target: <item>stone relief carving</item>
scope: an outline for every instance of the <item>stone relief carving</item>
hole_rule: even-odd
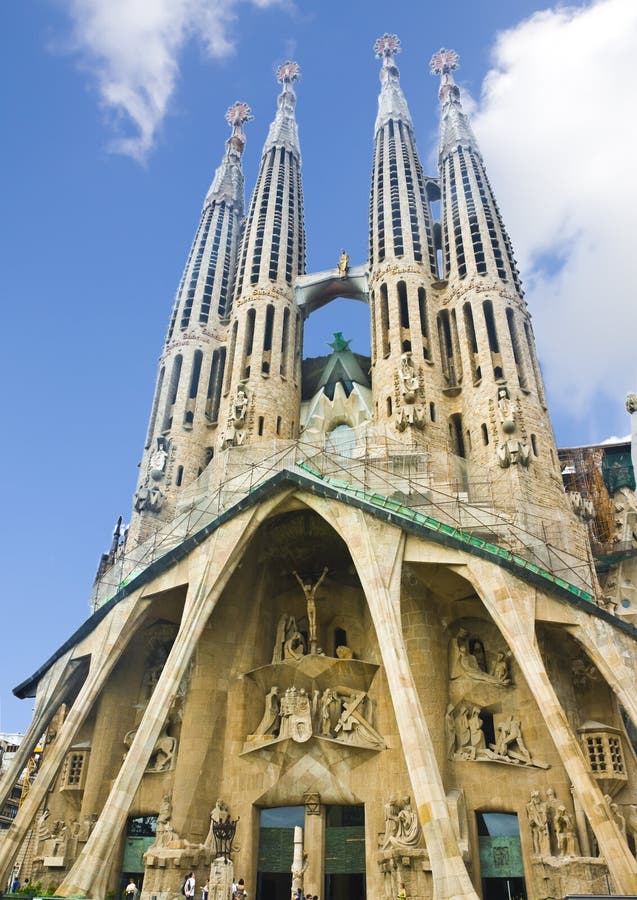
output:
[[[491,715],[473,703],[462,702],[456,707],[452,704],[448,705],[445,716],[445,730],[448,758],[453,760],[490,762],[547,769],[548,764],[533,758],[528,750],[523,739],[521,722],[519,718],[509,715],[494,723],[495,742],[488,744],[484,731],[484,716]]]
[[[424,410],[420,402],[422,398],[422,385],[420,376],[414,365],[411,352],[407,351],[402,354],[397,370],[398,401],[396,411],[396,426],[399,431],[404,431],[409,425],[420,429],[424,429],[425,419]]]
[[[628,393],[625,403],[626,409],[629,414],[632,414],[637,411],[637,394],[633,393]]]
[[[410,796],[403,799],[390,800],[385,806],[385,832],[379,841],[380,849],[421,847],[423,844],[422,833],[417,814],[411,807]]]
[[[156,741],[145,770],[148,773],[160,773],[173,770],[176,762],[177,738],[168,734],[173,723],[170,712]],[[124,743],[126,747],[124,759],[127,755],[138,729],[133,729],[124,736]]]
[[[525,429],[518,427],[515,405],[511,399],[508,388],[504,383],[498,387],[497,406],[498,418],[503,439],[496,449],[498,463],[503,469],[518,464],[527,467],[530,460],[530,449],[525,440],[512,436]]]
[[[150,457],[149,464],[149,474],[151,479],[158,481],[164,477],[168,457],[169,443],[164,436],[158,436],[156,439],[157,444],[156,448]]]
[[[246,436],[246,426],[249,400],[245,383],[240,383],[231,404],[227,428],[224,441],[224,446],[239,446],[244,443]]]
[[[503,652],[498,652],[493,660],[490,671],[487,671],[487,658],[483,643],[478,639],[474,639],[470,642],[468,631],[464,628],[460,628],[454,638],[450,641],[449,654],[449,673],[452,680],[464,676],[468,677],[474,680],[503,687],[512,684],[508,668],[507,655]]]
[[[328,573],[328,569],[326,565],[317,581],[312,585],[308,578],[302,579],[295,570],[293,574],[300,586],[305,596],[308,627],[308,634],[310,649],[310,653],[315,653],[317,648],[317,617],[316,608],[317,592]]]
[[[531,832],[534,856],[544,858],[552,856],[561,857],[574,857],[579,855],[578,845],[573,816],[567,810],[565,804],[559,803],[553,789],[549,787],[546,792],[546,799],[542,798],[540,791],[536,790],[532,792],[529,800],[526,805],[527,818]]]
[[[312,696],[303,688],[289,687],[281,695],[277,686],[273,686],[266,695],[264,713],[256,730],[248,736],[248,742],[289,739],[303,744],[315,735],[364,748],[377,749],[384,747],[384,739],[371,725],[372,702],[366,692],[340,688],[336,690],[327,687],[323,692],[314,689]]]

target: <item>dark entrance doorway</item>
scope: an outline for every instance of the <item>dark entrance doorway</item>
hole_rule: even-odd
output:
[[[120,877],[119,895],[121,896],[131,878],[141,892],[145,867],[143,855],[154,842],[156,833],[157,815],[130,817],[127,824],[124,852]]]
[[[349,805],[347,806],[329,806],[326,811],[325,846],[325,875],[324,900],[365,900],[366,894],[365,865],[365,818],[363,805]]]
[[[483,894],[483,900],[526,900],[526,891],[519,833],[518,817],[515,813],[493,812],[476,813],[479,841],[480,864]]]
[[[327,874],[325,880],[325,900],[364,900],[366,894],[365,873],[349,873],[347,874]]]
[[[305,806],[291,806],[266,809],[260,811],[259,847],[256,895],[260,900],[290,900],[291,892],[291,869],[294,846],[294,826],[304,827]]]

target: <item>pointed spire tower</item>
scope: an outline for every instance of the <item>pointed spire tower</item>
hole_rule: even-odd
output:
[[[372,313],[372,385],[377,421],[397,428],[399,433],[411,439],[414,429],[422,431],[426,427],[425,402],[430,367],[433,363],[430,330],[432,287],[438,280],[431,214],[425,179],[417,152],[410,113],[400,83],[395,57],[400,50],[400,42],[396,35],[385,34],[375,42],[374,50],[381,63],[380,79],[381,84],[375,130],[369,229],[370,281],[370,305]],[[409,390],[400,374],[401,370],[409,380]]]
[[[461,104],[460,91],[452,76],[460,61],[454,50],[442,49],[431,58],[430,72],[441,77],[439,95],[441,106],[439,158],[442,222],[442,247],[444,274],[447,281],[436,323],[443,379],[444,412],[448,425],[450,451],[478,465],[480,471],[507,469],[511,478],[498,478],[504,490],[503,502],[509,502],[518,493],[527,494],[533,481],[544,481],[546,502],[557,508],[564,502],[553,434],[547,411],[531,325],[512,251],[472,128]],[[542,494],[536,483],[532,489],[538,497]]]
[[[286,62],[277,69],[277,78],[282,86],[276,113],[263,148],[260,168],[242,240],[234,306],[230,327],[228,359],[224,389],[222,446],[226,447],[263,439],[297,437],[300,407],[300,376],[302,321],[294,301],[294,278],[305,271],[305,238],[301,176],[301,158],[295,114],[296,97],[293,85],[301,73],[296,62]]]
[[[240,234],[244,216],[244,180],[241,163],[246,140],[242,126],[253,117],[246,103],[236,102],[227,110],[226,119],[231,128],[224,156],[205,198],[200,220],[177,292],[159,368],[153,404],[134,502],[129,541],[142,540],[163,521],[173,518],[180,490],[198,477],[213,455],[215,425],[218,418],[225,364],[227,319],[231,309]]]

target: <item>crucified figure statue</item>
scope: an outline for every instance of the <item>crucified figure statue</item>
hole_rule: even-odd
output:
[[[306,584],[301,578],[296,571],[292,572],[302,589],[306,599],[308,626],[308,641],[310,648],[310,653],[315,653],[317,649],[317,628],[316,605],[316,594],[319,587],[328,573],[328,567],[326,566],[323,571],[318,580],[312,587],[311,583]]]

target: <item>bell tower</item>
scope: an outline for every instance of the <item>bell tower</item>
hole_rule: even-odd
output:
[[[241,161],[245,145],[244,124],[252,118],[250,109],[245,103],[237,102],[227,110],[226,119],[232,130],[221,165],[217,170],[204,202],[200,220],[178,289],[160,362],[149,424],[141,464],[128,540],[133,543],[146,537],[163,522],[173,518],[180,490],[197,478],[214,454],[215,427],[218,419],[226,357],[227,318],[230,314],[240,231],[244,216],[244,182]]]
[[[222,408],[220,443],[222,447],[237,446],[253,440],[297,437],[299,424],[302,338],[302,319],[294,300],[294,279],[305,271],[305,238],[301,176],[301,159],[295,113],[294,83],[301,72],[296,62],[285,62],[276,73],[282,87],[275,117],[264,145],[257,182],[253,193],[241,246],[234,305],[229,328],[229,345]]]
[[[414,432],[431,431],[432,418],[430,412],[434,355],[432,344],[433,285],[438,279],[431,213],[426,182],[416,147],[411,117],[400,83],[395,57],[401,48],[397,35],[385,34],[375,42],[374,50],[381,63],[380,79],[381,85],[375,129],[369,228],[370,301],[372,340],[372,387],[376,421],[391,426],[394,431],[410,439]]]

